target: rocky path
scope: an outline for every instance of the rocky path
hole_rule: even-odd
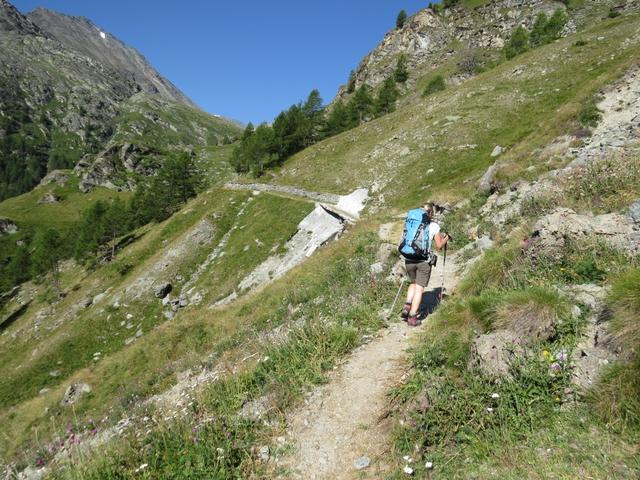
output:
[[[388,328],[380,332],[373,340],[354,351],[345,363],[336,370],[329,383],[316,389],[306,400],[305,404],[287,418],[287,430],[285,439],[295,447],[291,456],[278,459],[279,478],[308,479],[335,479],[378,478],[388,467],[384,461],[390,448],[390,424],[385,419],[390,407],[386,395],[390,388],[402,381],[407,369],[406,361],[407,351],[419,336],[423,327],[411,328],[398,318],[400,307],[396,305]],[[431,308],[435,307],[441,283],[442,265],[433,271],[430,287],[426,292],[425,303]],[[456,258],[452,255],[447,258],[445,281],[445,294],[452,294],[458,282]]]
[[[224,188],[231,190],[242,190],[257,191],[273,193],[278,193],[292,196],[305,198],[317,202],[332,204],[337,204],[340,198],[340,196],[336,194],[314,192],[295,187],[289,186],[271,184],[255,183],[234,183],[233,182],[225,184]]]

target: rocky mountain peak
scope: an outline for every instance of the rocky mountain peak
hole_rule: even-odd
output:
[[[43,35],[39,28],[17,10],[12,4],[5,0],[0,0],[0,32],[16,32],[23,35]]]
[[[157,94],[166,99],[176,101],[194,107],[194,103],[169,81],[158,73],[138,51],[124,43],[95,24],[85,17],[68,15],[42,8],[38,8],[28,14],[27,18],[43,31],[60,42],[64,47],[94,60],[126,77],[133,79],[139,86],[141,90],[150,93]]]

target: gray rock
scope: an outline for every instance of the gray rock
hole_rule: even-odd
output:
[[[62,170],[53,170],[46,175],[40,182],[40,186],[45,186],[54,183],[61,186],[65,185],[68,180],[69,176],[67,173]]]
[[[484,235],[476,240],[475,244],[477,248],[481,251],[483,251],[489,249],[493,246],[494,243],[488,235]]]
[[[260,461],[266,462],[269,460],[270,456],[270,450],[268,446],[263,446],[259,448],[257,452],[257,456]]]
[[[87,297],[83,299],[80,304],[82,308],[87,308],[93,304],[93,298],[91,297]]]
[[[540,219],[533,228],[539,232],[541,245],[550,252],[561,250],[564,246],[567,239],[578,240],[590,237],[598,237],[615,247],[633,254],[640,252],[640,232],[629,218],[615,213],[592,216],[578,214],[569,208],[558,208],[550,214]]]
[[[374,275],[378,275],[382,273],[384,269],[384,265],[379,262],[373,263],[375,264],[370,265],[370,272]]]
[[[188,299],[183,297],[184,298],[180,298],[179,303],[179,307],[182,308],[186,307],[189,303]]]
[[[105,298],[106,294],[107,293],[102,293],[93,297],[92,302],[92,304],[96,304],[99,303]]]
[[[168,320],[172,320],[174,318],[175,314],[174,312],[170,310],[167,310],[163,312],[164,317]]]
[[[370,458],[366,456],[363,456],[359,458],[354,462],[354,467],[358,470],[362,470],[368,467],[370,467],[369,466],[371,462]]]
[[[61,406],[67,406],[75,404],[82,396],[86,394],[91,392],[91,388],[88,384],[84,383],[75,383],[68,386],[60,403]]]
[[[636,224],[640,224],[640,200],[635,200],[637,201],[633,202],[629,208],[628,214],[627,214],[630,219]]]
[[[143,335],[143,331],[141,329],[137,331],[135,335],[137,339]]]
[[[511,331],[507,330],[499,330],[494,332],[477,336],[472,343],[471,348],[471,354],[468,367],[472,369],[476,368],[488,375],[494,377],[503,377],[509,375],[510,364],[522,351],[521,341],[518,335]]]
[[[486,193],[491,191],[493,183],[494,183],[495,177],[497,170],[497,163],[492,164],[485,172],[479,182],[478,191],[481,193]]]
[[[498,145],[496,146],[495,146],[491,154],[491,157],[497,157],[500,155],[504,152],[504,148]]]
[[[11,234],[17,233],[18,229],[15,223],[9,219],[7,218],[0,218],[0,235]]]
[[[172,284],[168,282],[165,282],[156,287],[154,293],[157,298],[164,299],[172,290]]]
[[[59,197],[58,197],[54,194],[50,192],[44,195],[38,202],[40,204],[54,204],[59,202]]]

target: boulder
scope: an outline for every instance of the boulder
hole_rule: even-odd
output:
[[[37,202],[40,204],[54,204],[59,202],[59,197],[58,197],[54,194],[50,192],[48,192]]]
[[[629,208],[627,216],[637,225],[640,225],[640,200],[637,200],[631,204]]]
[[[0,218],[0,235],[11,234],[15,234],[18,230],[17,226],[14,222],[7,218]]]
[[[471,354],[468,367],[471,369],[478,369],[485,374],[494,377],[501,377],[508,376],[511,363],[516,356],[522,353],[523,350],[519,336],[515,333],[509,330],[499,330],[490,333],[477,336],[472,343],[471,348]]]
[[[485,172],[481,178],[479,184],[478,189],[479,193],[487,193],[491,191],[493,184],[495,180],[495,176],[497,172],[497,163],[492,164]]]
[[[91,388],[88,384],[84,383],[75,383],[68,386],[60,403],[61,406],[67,406],[75,404],[83,395],[91,392]]]
[[[69,177],[68,173],[62,170],[54,170],[50,172],[41,180],[40,185],[45,186],[54,183],[61,186],[65,185]]]
[[[504,152],[504,148],[498,145],[496,146],[495,146],[491,154],[492,159],[493,158],[497,157],[503,153]]]
[[[541,218],[536,224],[534,228],[539,234],[541,246],[551,252],[562,249],[567,239],[582,239],[590,237],[599,237],[615,247],[633,254],[640,252],[640,228],[628,217],[613,213],[593,216],[589,215],[581,215],[568,208],[557,208],[552,213]]]

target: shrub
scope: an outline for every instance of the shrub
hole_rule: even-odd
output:
[[[457,65],[460,73],[466,75],[473,75],[479,73],[481,69],[481,58],[474,50],[469,50],[464,52],[461,59]]]
[[[613,7],[611,7],[608,13],[608,18],[616,18],[620,16],[621,14],[618,10]]]
[[[510,39],[507,43],[504,48],[504,52],[507,59],[510,59],[528,50],[529,46],[529,34],[525,28],[520,25],[513,33]]]
[[[423,96],[427,96],[440,91],[444,90],[446,87],[445,81],[441,74],[431,79],[425,88],[423,92]]]
[[[602,117],[601,112],[597,106],[597,99],[591,99],[584,105],[579,115],[579,120],[582,125],[586,127],[596,127]]]

